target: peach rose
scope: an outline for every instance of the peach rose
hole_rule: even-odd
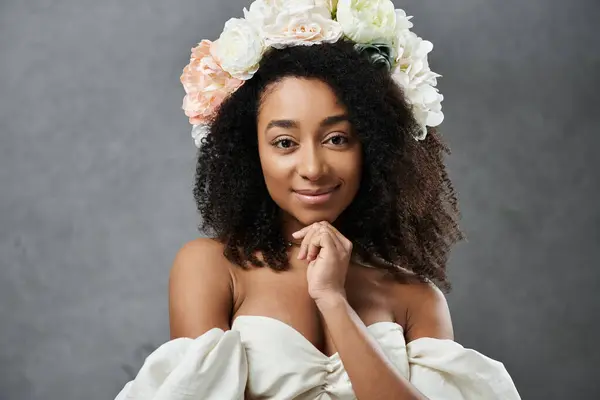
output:
[[[228,95],[238,89],[244,81],[234,78],[220,67],[211,54],[212,41],[204,40],[191,50],[190,62],[184,69],[180,79],[186,93],[183,102],[182,109],[189,118],[189,122],[194,125],[207,123],[214,112]]]

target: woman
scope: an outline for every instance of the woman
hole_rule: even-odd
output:
[[[200,42],[181,78],[187,93],[184,103],[199,150],[194,196],[203,218],[202,228],[214,238],[195,239],[178,252],[170,276],[170,318],[172,339],[149,356],[136,379],[127,385],[118,399],[244,399],[519,399],[518,393],[502,364],[455,343],[449,311],[442,291],[450,288],[445,269],[450,247],[462,237],[456,221],[458,213],[454,193],[443,164],[445,146],[432,126],[441,123],[440,96],[434,88],[436,75],[430,71],[422,54],[429,42],[416,42],[412,59],[402,35],[409,37],[410,19],[388,1],[351,1],[322,4],[313,0],[255,1],[242,19],[231,19],[217,42]],[[413,79],[414,86],[402,85],[402,77]],[[362,19],[379,22],[365,27]]]

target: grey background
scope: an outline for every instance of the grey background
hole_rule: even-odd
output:
[[[129,2],[112,0],[3,1],[0,5],[0,399],[111,399],[138,369],[148,353],[168,339],[167,276],[174,254],[184,242],[195,237],[198,220],[191,193],[195,151],[181,107],[183,92],[178,79],[192,46],[202,38],[216,38],[228,18],[241,15],[243,0],[198,0]],[[455,248],[450,267],[455,289],[449,297],[458,341],[505,363],[524,399],[600,399],[600,352],[598,348],[600,305],[598,179],[600,44],[595,24],[600,20],[600,3],[596,0],[408,1],[396,2],[414,16],[415,31],[436,45],[430,59],[434,70],[444,75],[438,85],[446,98],[443,131],[454,152],[448,163],[462,202],[463,226],[471,240]]]

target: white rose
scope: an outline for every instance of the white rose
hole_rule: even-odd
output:
[[[259,33],[247,20],[232,18],[225,25],[224,30],[217,41],[212,44],[211,53],[215,60],[220,64],[221,68],[237,79],[246,80],[250,79],[258,69],[258,65],[264,52],[264,44]]]
[[[392,0],[339,0],[337,6],[337,21],[342,25],[345,35],[357,43],[391,43],[396,33],[396,14]]]
[[[266,45],[276,48],[281,48],[289,46],[308,45],[336,42],[342,37],[343,33],[341,25],[330,17],[330,12],[325,8],[319,7],[313,6],[286,8],[282,10],[263,27],[263,36]]]

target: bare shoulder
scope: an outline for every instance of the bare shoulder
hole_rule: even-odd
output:
[[[199,238],[184,244],[176,254],[170,273],[169,282],[169,310],[171,338],[184,337],[196,337],[215,327],[225,330],[229,329],[229,319],[233,296],[230,264],[223,255],[223,245],[215,240],[207,238]]]
[[[426,337],[442,339],[454,339],[452,322],[448,304],[445,296],[439,288],[432,283],[412,283],[395,285],[393,293],[396,310],[398,317],[405,321],[405,335],[408,342],[422,337]]]

